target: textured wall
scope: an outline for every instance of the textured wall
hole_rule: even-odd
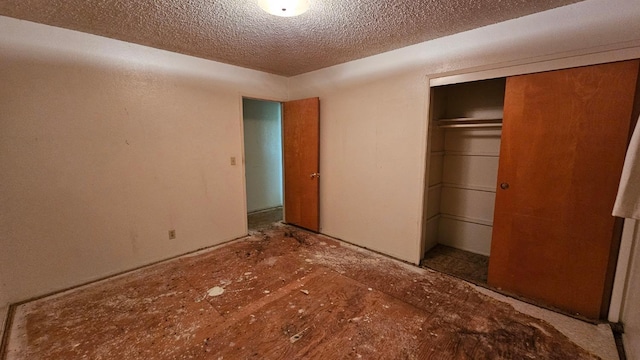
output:
[[[230,157],[242,158],[241,96],[248,95],[286,100],[286,78],[66,30],[0,17],[0,197],[0,229],[0,304],[22,300],[235,238],[246,234],[246,211],[242,165],[230,166]],[[168,240],[168,229],[176,229],[178,239]]]
[[[301,16],[286,18],[270,15],[260,9],[256,0],[107,0],[98,1],[77,0],[2,0],[0,4],[0,15],[8,16],[85,32],[283,75],[294,75],[459,32],[572,3],[580,0],[458,0],[454,1],[422,0],[313,0],[309,11]]]
[[[247,99],[243,99],[244,146],[247,207],[248,212],[282,206],[283,202],[282,192],[283,188],[282,175],[282,145],[281,122],[281,103]]]

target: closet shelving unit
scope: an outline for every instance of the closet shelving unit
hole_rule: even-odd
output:
[[[432,88],[431,104],[430,149],[428,168],[429,174],[428,180],[425,239],[425,252],[439,244],[489,257],[491,241],[502,120],[505,78],[461,84],[448,85]]]

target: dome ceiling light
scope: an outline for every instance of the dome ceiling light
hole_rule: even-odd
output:
[[[290,17],[297,16],[305,12],[309,9],[310,5],[309,0],[259,0],[258,3],[261,8],[267,12],[274,15],[284,17]]]

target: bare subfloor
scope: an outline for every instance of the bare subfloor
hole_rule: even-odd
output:
[[[488,266],[489,257],[485,256],[442,245],[438,244],[432,249],[426,253],[421,266],[430,268],[471,282],[475,284],[487,284]]]
[[[334,240],[282,225],[277,225],[230,244],[156,265],[131,273],[16,307],[6,354],[8,359],[316,359],[592,359],[599,358],[574,343],[548,323],[515,310],[513,306],[483,294],[463,281],[432,271],[410,266]]]

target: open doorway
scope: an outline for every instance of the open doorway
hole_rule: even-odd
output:
[[[249,230],[255,230],[266,227],[273,223],[283,219],[283,165],[282,142],[282,108],[280,102],[243,98],[243,119],[247,212]]]
[[[427,199],[424,217],[425,221],[424,248],[422,266],[451,275],[486,287],[491,247],[499,156],[501,140],[506,78],[497,78],[472,82],[445,85],[431,88],[431,123],[428,160],[428,180],[426,190]]]

